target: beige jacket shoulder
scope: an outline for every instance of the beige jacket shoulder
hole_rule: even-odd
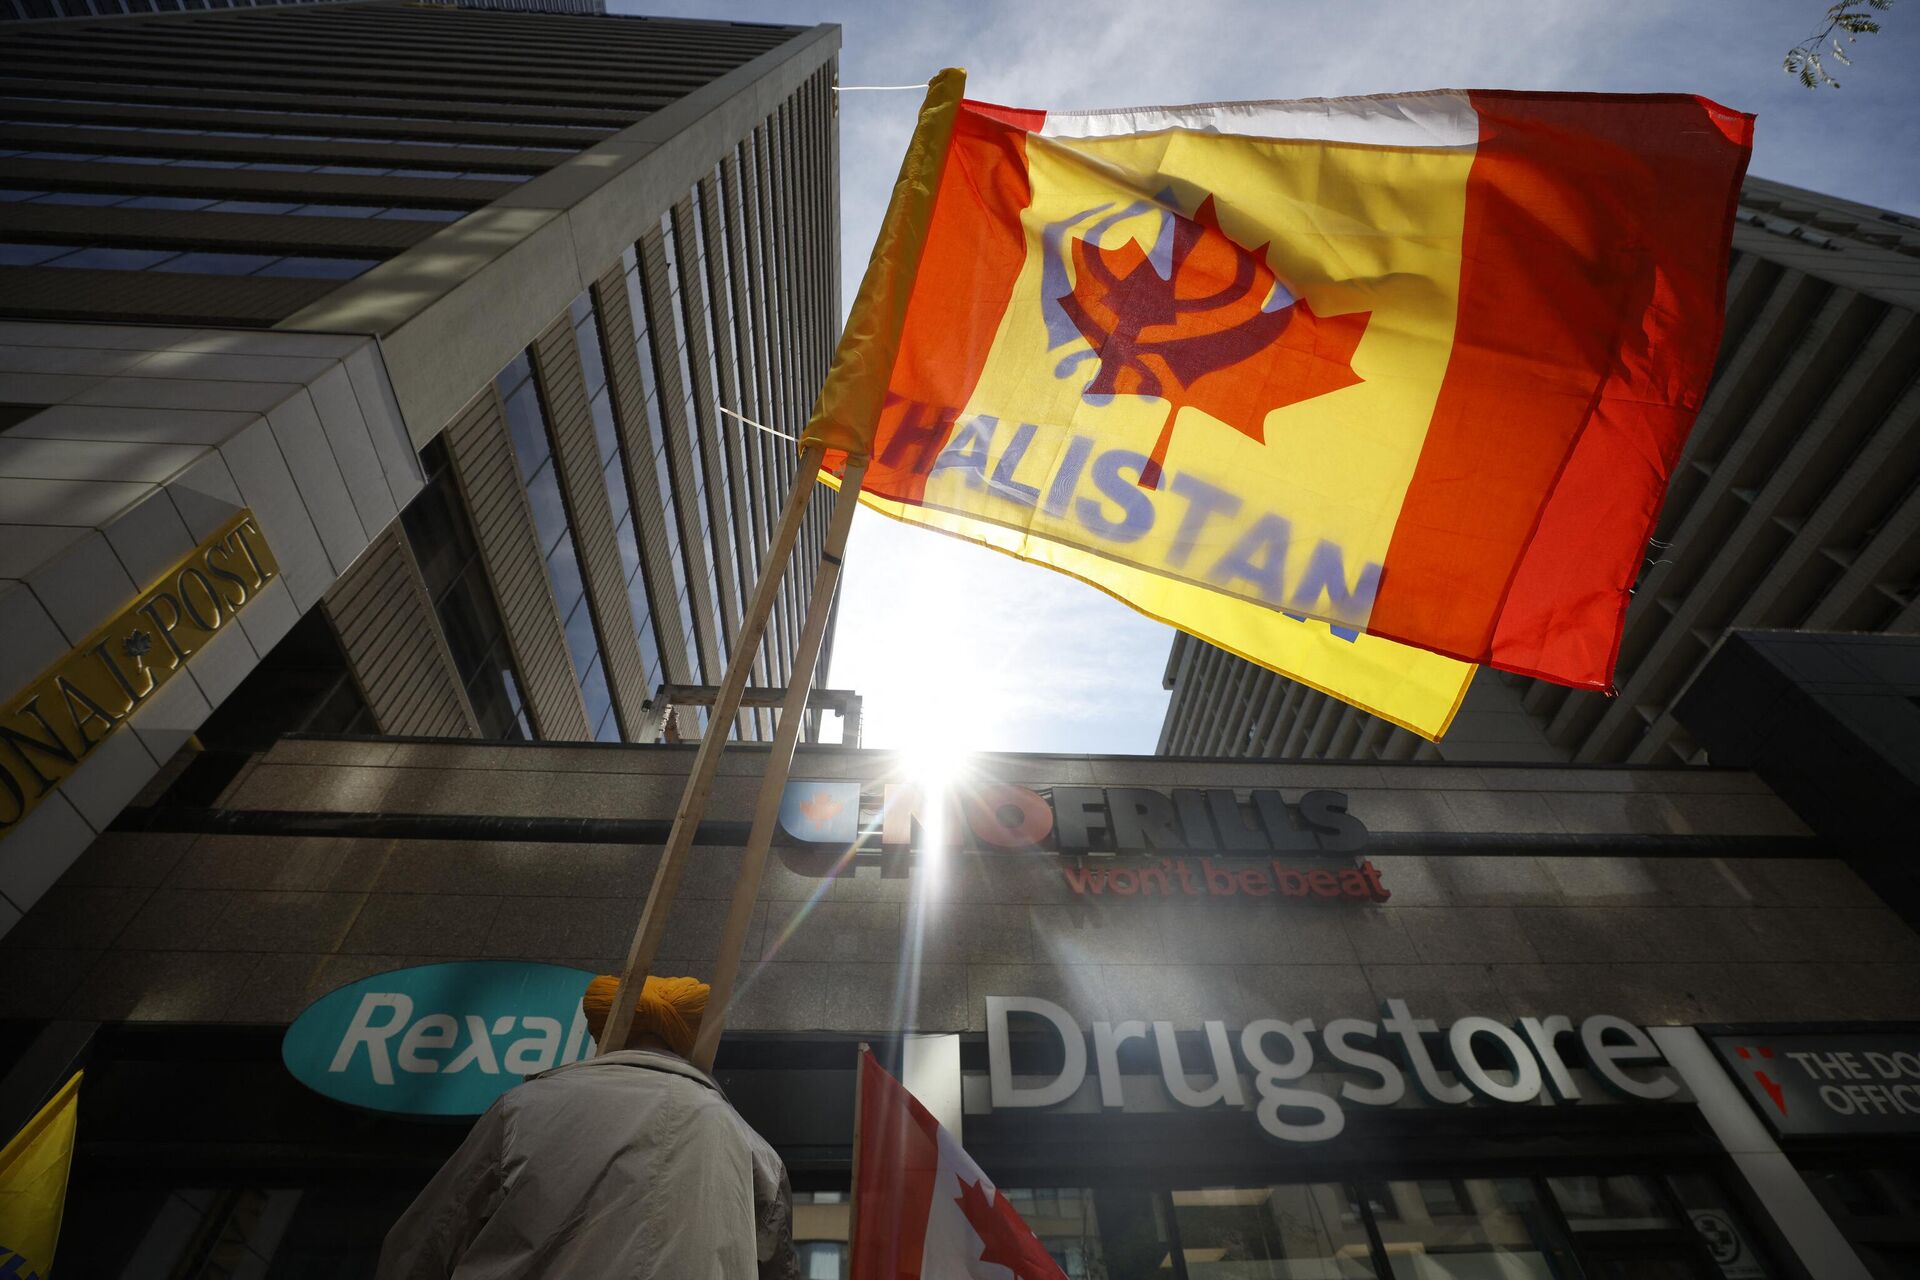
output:
[[[620,1280],[783,1280],[796,1276],[786,1169],[772,1149],[738,1116],[710,1076],[668,1054],[623,1050],[534,1076],[499,1099],[387,1235],[377,1280],[528,1280],[548,1276]]]

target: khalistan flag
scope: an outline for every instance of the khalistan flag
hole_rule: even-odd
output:
[[[24,1128],[0,1150],[0,1276],[13,1280],[37,1280],[49,1276],[60,1229],[77,1121],[77,1092],[83,1073],[76,1073]]]

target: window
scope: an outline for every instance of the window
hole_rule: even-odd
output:
[[[1349,1188],[1339,1183],[1304,1183],[1255,1188],[1219,1188],[1171,1192],[1174,1234],[1191,1280],[1276,1280],[1297,1276],[1377,1277],[1368,1231]]]
[[[380,264],[378,260],[340,257],[264,255],[121,246],[89,246],[0,243],[0,266],[38,266],[93,270],[187,272],[222,275],[324,279],[352,279]]]
[[[381,176],[426,180],[459,180],[519,184],[537,175],[531,172],[488,170],[467,170],[351,164],[305,164],[210,155],[177,157],[152,155],[0,148],[0,156],[32,161],[277,172],[313,172],[338,175]]]
[[[522,701],[519,682],[498,610],[464,506],[461,502],[445,443],[437,437],[420,452],[427,483],[402,514],[403,523],[457,668],[474,709],[483,736],[494,739],[531,740],[534,736]]]
[[[702,669],[690,603],[691,589],[682,552],[676,497],[666,450],[666,437],[659,404],[659,388],[655,359],[655,349],[647,317],[645,288],[639,271],[637,251],[630,251],[622,256],[626,266],[626,284],[634,320],[636,351],[646,389],[645,428],[653,446],[650,469],[663,506],[668,543],[666,558],[671,567],[674,608],[680,622],[689,680],[700,682]]]
[[[596,740],[619,740],[619,730],[602,664],[600,647],[561,487],[538,381],[529,356],[522,352],[495,379],[505,405],[509,431],[532,513],[545,568],[565,634],[575,675],[587,708],[589,736]]]
[[[662,682],[659,644],[655,631],[626,466],[612,401],[599,322],[590,292],[581,295],[572,308],[576,335],[602,467],[602,476],[616,528],[616,536],[633,624],[642,656],[647,691],[650,695]]]

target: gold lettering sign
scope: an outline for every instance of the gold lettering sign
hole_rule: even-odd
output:
[[[139,707],[181,670],[185,664],[280,572],[250,510],[243,509],[118,614],[17,695],[0,714],[0,839],[13,829]]]

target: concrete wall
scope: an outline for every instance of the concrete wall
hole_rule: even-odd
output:
[[[1430,1016],[1611,1012],[1644,1023],[1920,1018],[1920,941],[1839,861],[1814,856],[1660,856],[1370,853],[1393,897],[1384,905],[1200,898],[1077,900],[1065,886],[1058,855],[953,855],[918,912],[910,903],[930,865],[899,878],[869,859],[828,880],[829,856],[786,850],[770,866],[750,941],[755,965],[734,1025],[759,1030],[981,1029],[985,994],[1042,994],[1086,1019],[1362,1015],[1391,993]],[[610,970],[623,950],[656,864],[658,846],[130,833],[103,836],[0,945],[0,1016],[284,1023],[323,992],[373,972],[437,959],[520,956]],[[1760,782],[1742,772],[1203,763],[1055,756],[981,757],[979,774],[1031,784],[1342,788],[1372,832],[1754,837],[1779,843],[1805,830]],[[235,783],[225,801],[230,809],[670,818],[690,750],[297,741],[281,743]],[[661,968],[706,973],[740,852],[699,848],[683,890]],[[725,758],[710,817],[745,821],[763,756],[737,751]],[[882,779],[894,761],[884,752],[802,751],[797,777]]]
[[[351,564],[416,492],[422,480],[375,341],[367,337],[0,322],[0,401],[48,407],[8,427],[0,441],[0,694],[9,700],[152,585],[158,576],[244,506],[251,509],[282,570],[226,631],[187,660],[185,673],[133,713],[128,729],[104,741],[57,790],[0,839],[0,934],[27,908]]]

